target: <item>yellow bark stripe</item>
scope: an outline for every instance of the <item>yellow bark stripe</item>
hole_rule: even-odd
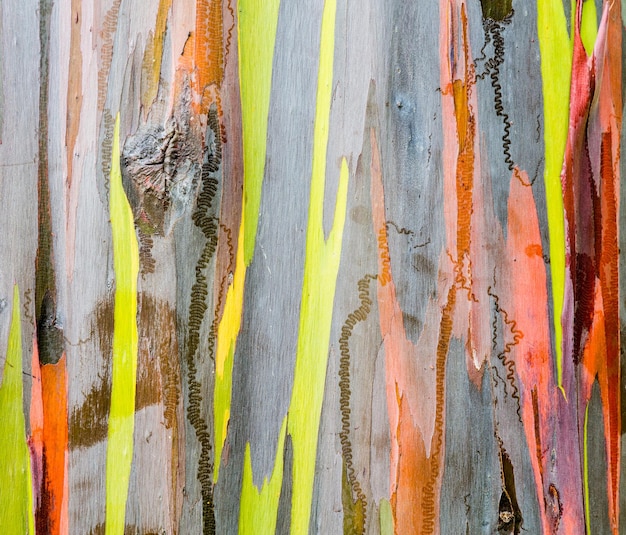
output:
[[[326,241],[324,234],[323,221],[326,162],[332,89],[335,30],[336,0],[326,0],[322,17],[320,54],[314,130],[312,172],[306,243],[305,262],[294,380],[288,418],[288,431],[292,439],[293,457],[291,529],[293,534],[308,534],[309,527],[319,427],[328,357],[332,315],[337,275],[339,267],[345,218],[349,173],[346,159],[342,159],[332,228]]]
[[[34,535],[33,490],[29,451],[26,440],[25,420],[23,409],[22,344],[19,290],[16,284],[14,288],[11,319],[6,357],[0,390],[0,480],[4,486],[0,493],[0,534],[25,534]]]
[[[293,534],[308,534],[312,497],[319,426],[328,356],[335,288],[341,253],[349,174],[346,159],[342,159],[332,228],[326,241],[324,234],[323,221],[326,163],[332,87],[336,0],[326,0],[322,17],[320,54],[313,145],[313,155],[302,295],[293,389],[287,419],[287,429],[292,439],[293,455],[291,522],[290,529]],[[240,507],[240,533],[248,533],[254,524],[254,533],[269,534],[275,530],[283,468],[283,447],[285,428],[283,423],[271,482],[258,491],[254,485],[250,456],[250,444],[247,444]]]
[[[266,154],[266,143],[274,48],[278,20],[279,0],[238,0],[238,34],[240,89],[242,108],[242,127],[244,182],[244,212],[245,216],[244,235],[244,258],[246,266],[250,264],[254,250]]]
[[[538,18],[538,34],[540,50],[544,109],[544,125],[545,165],[544,176],[549,234],[550,261],[554,317],[556,366],[558,386],[562,389],[562,333],[561,318],[563,303],[565,279],[565,250],[564,217],[561,182],[560,178],[568,131],[569,101],[572,55],[572,45],[568,34],[566,18],[561,0],[537,0]]]
[[[236,264],[233,282],[227,293],[223,315],[218,327],[216,350],[216,372],[214,394],[214,419],[215,449],[213,481],[218,482],[222,453],[229,421],[232,389],[232,371],[236,340],[240,330],[243,305],[246,270],[253,257],[258,221],[262,185],[265,166],[267,129],[274,49],[278,16],[279,0],[238,0],[238,39],[240,88],[242,112],[242,133],[244,178],[242,212],[238,241]]]
[[[120,118],[118,113],[114,130],[110,178],[110,218],[112,230],[113,254],[115,278],[115,293],[111,404],[109,416],[106,470],[106,535],[123,535],[124,531],[126,505],[133,452],[133,443],[138,337],[136,316],[137,312],[137,281],[139,266],[139,255],[132,211],[123,189],[120,166],[119,131]]]

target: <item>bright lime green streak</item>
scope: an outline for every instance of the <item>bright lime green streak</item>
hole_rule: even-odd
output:
[[[324,236],[323,219],[326,161],[332,88],[336,0],[326,0],[322,17],[320,55],[314,129],[312,173],[302,296],[293,390],[288,417],[288,431],[292,437],[293,454],[291,530],[295,535],[308,534],[315,468],[318,434],[328,357],[332,314],[337,276],[340,260],[346,207],[349,173],[346,159],[342,160],[332,229],[326,242]]]
[[[581,25],[581,38],[587,55],[592,56],[594,45],[596,40],[598,27],[597,24],[597,14],[595,0],[585,0],[583,7]]]
[[[224,360],[224,369],[222,377],[216,373],[216,377],[214,389],[214,409],[215,455],[213,477],[213,482],[216,483],[219,477],[219,470],[221,463],[221,456],[225,439],[226,439],[228,423],[230,418],[230,405],[232,393],[232,373],[234,361],[234,340],[230,345],[227,356]]]
[[[562,328],[561,319],[564,295],[565,275],[565,246],[564,217],[561,182],[560,178],[567,138],[569,119],[569,96],[571,75],[572,53],[571,44],[567,29],[567,23],[561,0],[537,0],[538,20],[538,33],[541,57],[541,66],[544,103],[545,182],[548,225],[550,241],[550,260],[553,298],[557,381],[558,386],[562,389]]]
[[[382,499],[379,504],[380,526],[380,531],[381,535],[394,535],[393,517],[392,512],[391,506],[388,500]]]
[[[120,167],[119,136],[119,113],[116,119],[114,132],[110,176],[110,217],[112,233],[115,286],[111,405],[109,415],[106,472],[106,535],[124,535],[125,512],[133,453],[133,442],[138,338],[136,317],[137,313],[137,281],[139,266],[139,255],[132,211],[123,189]]]
[[[243,307],[246,268],[253,259],[266,155],[267,126],[271,86],[273,56],[278,18],[279,0],[238,0],[238,35],[240,90],[242,111],[242,133],[244,176],[242,213],[237,250],[237,257],[233,283],[227,293],[223,316],[218,327],[216,353],[216,371],[214,395],[215,449],[213,481],[217,482],[227,427],[230,416],[233,358],[236,342],[239,332]]]
[[[276,530],[278,503],[280,498],[284,464],[283,454],[287,420],[285,417],[282,425],[277,446],[274,468],[270,481],[265,477],[261,490],[257,490],[253,482],[250,442],[246,444],[242,489],[240,504],[239,535],[274,535]]]
[[[589,403],[588,403],[585,410],[583,445],[583,465],[584,463],[583,476],[584,493],[585,503],[585,514],[586,534],[591,535],[590,516],[590,498],[589,475],[588,448],[588,423]]]
[[[266,142],[274,49],[278,18],[279,0],[238,0],[238,34],[240,87],[242,110],[242,130],[244,181],[244,256],[246,266],[250,264],[254,250],[266,154]]]
[[[26,441],[25,421],[23,407],[22,352],[22,341],[19,290],[15,284],[13,299],[12,312],[7,351],[0,391],[0,479],[2,486],[0,493],[0,534],[19,534],[26,533],[34,535],[33,492],[29,450]]]

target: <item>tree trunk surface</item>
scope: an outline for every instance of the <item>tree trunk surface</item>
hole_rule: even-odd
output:
[[[622,166],[623,22],[620,2],[596,0],[285,1],[275,0],[26,0],[0,2],[0,375],[0,533],[15,534],[492,534],[619,534],[626,527],[621,396],[624,301]]]

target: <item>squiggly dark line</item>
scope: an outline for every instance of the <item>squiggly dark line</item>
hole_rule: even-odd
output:
[[[498,381],[502,383],[503,384],[503,388],[505,395],[505,399],[507,398],[508,394],[507,389],[507,385],[506,383],[500,375],[498,370],[496,366],[491,366],[491,369],[494,375],[492,378],[494,383],[494,387],[498,388]]]
[[[498,331],[497,327],[498,319],[495,313],[492,320],[492,350],[495,352],[497,349],[497,331]],[[504,397],[505,401],[508,397],[508,393],[507,382],[502,379],[497,371],[497,368],[494,366],[490,367],[495,371],[498,377],[503,384]],[[497,384],[494,380],[494,386],[497,387]]]
[[[227,34],[225,42],[225,63],[227,62],[229,54],[230,47],[232,40],[232,35],[235,25],[235,15],[234,10],[232,6],[232,0],[227,0],[227,8],[232,18],[232,22],[230,26],[227,31]]]
[[[30,311],[30,307],[32,303],[32,288],[27,288],[24,294],[24,304],[23,302],[24,317],[31,322],[35,322],[32,314]]]
[[[401,227],[393,221],[389,220],[386,223],[386,230],[388,231],[390,227],[394,228],[398,234],[403,235],[409,236],[412,240],[411,241],[417,237],[417,234],[412,230],[405,227]],[[411,246],[414,248],[418,248],[423,247],[431,243],[430,237],[423,243],[415,243]]]
[[[521,409],[521,400],[515,378],[515,362],[508,357],[513,349],[520,341],[523,337],[523,333],[517,327],[516,321],[509,319],[507,311],[501,308],[498,296],[492,292],[491,285],[488,288],[488,295],[493,298],[496,312],[500,314],[505,325],[509,327],[510,331],[513,336],[513,341],[505,343],[504,350],[496,356],[501,361],[503,366],[507,370],[506,377],[513,391],[511,397],[517,401],[517,417],[522,424]]]
[[[151,250],[153,246],[153,239],[151,235],[144,232],[138,227],[138,233],[140,245],[139,252],[142,278],[147,274],[154,273],[157,264],[151,254]]]
[[[215,100],[217,107],[217,115],[216,120],[217,130],[213,130],[215,131],[219,130],[222,145],[227,142],[226,133],[226,126],[219,120],[224,118],[221,98],[219,92],[215,96]],[[211,128],[213,129],[213,125]]]
[[[350,385],[350,363],[351,359],[349,343],[354,328],[357,323],[365,321],[371,309],[372,301],[369,296],[370,290],[370,281],[377,279],[377,275],[367,274],[358,281],[358,287],[360,306],[349,314],[342,327],[339,345],[341,357],[339,370],[340,406],[342,429],[339,436],[349,484],[357,498],[363,505],[363,520],[365,524],[367,505],[367,499],[356,476],[353,461],[352,446],[350,440],[350,431],[351,427],[350,418],[351,414],[350,403],[351,394]]]
[[[222,223],[220,223],[220,227],[227,237],[227,241],[226,241],[229,254],[229,264],[228,269],[231,273],[233,271],[235,262],[235,257],[234,246],[232,236],[232,231],[229,227]]]
[[[494,103],[497,116],[503,118],[504,129],[504,133],[502,137],[503,145],[503,150],[508,169],[512,171],[515,166],[511,154],[511,142],[510,137],[511,123],[508,115],[504,110],[502,87],[499,81],[500,67],[504,61],[504,52],[505,54],[504,40],[501,34],[502,26],[497,23],[491,23],[491,30],[493,39],[494,55],[495,62],[490,74],[491,84],[494,89]]]
[[[188,343],[185,357],[187,368],[187,380],[189,392],[189,398],[187,410],[187,418],[194,430],[200,445],[197,476],[201,486],[203,523],[203,534],[215,534],[215,523],[212,479],[213,465],[211,458],[212,445],[208,425],[200,410],[202,399],[202,385],[197,379],[196,355],[199,346],[200,330],[207,308],[208,286],[205,272],[217,248],[218,230],[216,219],[209,214],[218,186],[218,180],[211,175],[220,169],[221,157],[221,147],[219,131],[215,126],[217,122],[217,113],[213,107],[209,112],[208,123],[214,135],[214,147],[210,147],[206,153],[201,172],[201,190],[198,196],[196,208],[192,216],[193,222],[202,232],[206,240],[202,251],[195,268],[196,280],[192,287],[189,311]],[[209,350],[213,351],[214,343]]]
[[[389,220],[386,223],[386,227],[388,231],[390,226],[394,228],[398,234],[409,235],[407,236],[415,237],[415,232],[407,228],[403,227],[398,227],[400,226],[393,221]]]
[[[513,16],[513,10],[511,13],[500,22],[489,18],[483,21],[483,26],[485,34],[485,42],[481,51],[481,57],[474,61],[475,66],[478,61],[486,58],[485,49],[490,42],[493,42],[494,55],[484,64],[484,71],[480,74],[476,75],[476,79],[482,79],[489,74],[494,92],[494,105],[497,116],[502,118],[504,127],[504,133],[502,137],[502,145],[505,158],[505,162],[511,171],[515,168],[515,164],[512,158],[511,151],[511,140],[510,136],[511,128],[511,123],[509,115],[505,112],[504,107],[502,86],[499,81],[500,73],[500,67],[504,63],[505,47],[504,39],[502,36],[502,32],[505,25],[509,24]]]

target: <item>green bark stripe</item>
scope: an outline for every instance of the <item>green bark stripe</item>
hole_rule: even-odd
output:
[[[252,467],[250,443],[246,443],[239,523],[239,535],[253,534],[260,535],[275,535],[276,529],[278,507],[283,477],[284,462],[283,455],[287,419],[285,418],[281,427],[277,448],[273,473],[269,481],[265,478],[261,489],[257,490],[253,482],[253,471]]]
[[[312,171],[301,307],[293,388],[288,417],[288,431],[292,438],[293,456],[291,529],[294,534],[308,534],[314,479],[319,427],[329,349],[330,333],[337,275],[340,261],[345,218],[349,172],[346,160],[342,158],[332,229],[325,241],[323,221],[327,150],[332,89],[335,30],[336,0],[326,0],[322,16],[320,53],[314,130]]]
[[[586,52],[590,56],[592,55],[597,35],[598,27],[595,0],[585,0],[583,7],[581,25],[581,39]]]
[[[0,495],[0,534],[34,534],[33,492],[29,450],[26,441],[26,432],[23,408],[22,345],[19,290],[16,284],[14,290],[11,319],[6,357],[0,390],[0,480],[4,483]]]
[[[545,165],[544,176],[549,236],[550,263],[552,286],[552,296],[554,313],[555,353],[558,384],[562,391],[562,333],[561,318],[563,305],[565,278],[565,241],[562,191],[560,178],[568,132],[569,116],[569,97],[572,62],[572,47],[567,28],[567,22],[561,0],[537,0],[538,19],[538,34],[541,59],[542,84],[544,108],[544,129]]]
[[[246,266],[250,264],[254,251],[266,154],[266,144],[274,49],[278,18],[279,0],[238,0],[238,33],[240,89],[242,108],[242,127],[244,186],[244,260]]]

